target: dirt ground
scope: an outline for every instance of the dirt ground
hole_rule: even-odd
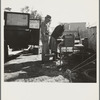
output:
[[[51,61],[46,63],[46,64],[43,65],[41,61],[41,55],[37,55],[25,54],[21,54],[20,56],[15,59],[12,60],[5,63],[4,68],[4,78],[5,82],[11,81],[18,82],[64,82],[68,83],[69,81],[65,76],[63,72],[61,70],[60,72],[55,63],[56,62]]]
[[[71,79],[69,73],[67,70],[67,69],[71,70],[73,68],[81,62],[81,56],[65,56],[65,57],[62,61],[62,65],[59,65],[59,60],[57,61],[52,61],[52,60],[48,62],[47,62],[44,64],[42,64],[41,58],[41,54],[37,55],[33,55],[32,53],[22,53],[19,55],[15,55],[8,61],[4,64],[4,81],[7,82],[59,82],[63,83],[78,82],[88,82],[84,76],[82,76],[82,74],[80,70],[76,72],[71,74]],[[96,66],[95,64],[93,65],[94,64],[90,65],[90,68],[95,68]],[[96,78],[96,71],[94,74]],[[80,69],[83,70],[85,69]]]

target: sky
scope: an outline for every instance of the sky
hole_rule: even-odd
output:
[[[30,8],[31,9],[36,10],[40,13],[41,13],[44,18],[47,14],[48,14],[52,16],[52,19],[51,26],[55,26],[61,22],[67,23],[74,22],[86,22],[87,24],[92,26],[93,25],[97,25],[98,19],[99,6],[97,5],[99,5],[98,0],[2,0],[2,9],[4,10],[5,7],[11,7],[12,9],[12,11],[16,11],[20,12],[20,9],[26,6],[29,6]]]

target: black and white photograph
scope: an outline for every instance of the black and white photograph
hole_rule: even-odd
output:
[[[17,84],[40,84],[59,84],[64,85],[63,87],[68,84],[73,84],[78,85],[79,83],[87,85],[88,84],[95,84],[96,88],[94,90],[97,90],[98,76],[99,69],[98,68],[98,42],[99,36],[98,31],[98,27],[99,19],[98,21],[99,7],[98,0],[15,0],[2,0],[2,6],[1,4],[2,10],[2,26],[1,24],[2,30],[1,36],[2,44],[2,65],[1,70],[2,68],[2,80],[4,84],[12,84],[10,83]],[[91,95],[91,100],[98,100],[97,93],[98,95],[98,91],[96,91],[96,94],[93,99]],[[85,96],[82,100],[88,100]],[[69,89],[66,93],[68,94]],[[68,99],[69,100],[75,100],[73,99]],[[19,100],[18,98],[14,100]],[[29,100],[28,98],[24,100]],[[30,98],[32,99],[34,100],[34,98]],[[7,92],[3,93],[6,94]]]

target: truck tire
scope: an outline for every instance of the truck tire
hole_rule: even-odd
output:
[[[8,46],[5,40],[4,43],[4,61],[5,63],[8,59]]]

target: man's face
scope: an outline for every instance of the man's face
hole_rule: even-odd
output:
[[[46,23],[47,23],[51,22],[51,18],[46,18],[45,21],[46,19]]]

